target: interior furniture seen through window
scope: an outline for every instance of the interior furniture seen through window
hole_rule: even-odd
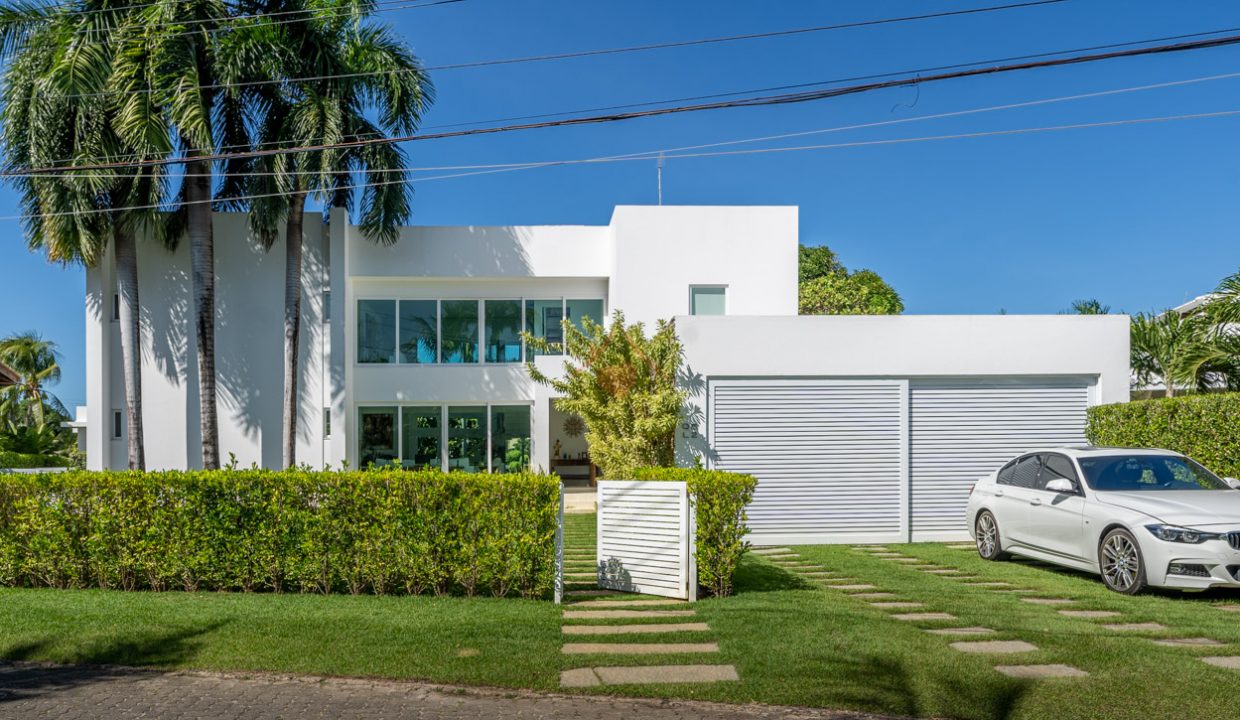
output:
[[[597,324],[603,324],[603,302],[599,299],[568,299],[565,303],[565,310],[567,316],[579,330],[583,329],[582,317],[588,317]]]
[[[492,472],[498,473],[519,472],[529,467],[531,458],[531,407],[527,405],[506,406],[492,405],[491,410],[491,462]]]
[[[522,360],[522,343],[520,335],[522,326],[521,302],[517,300],[484,300],[485,363],[516,363]]]
[[[400,324],[399,328],[400,358],[402,363],[424,364],[437,362],[438,342],[438,302],[434,300],[402,300],[399,304]]]
[[[430,406],[426,407],[401,407],[402,465],[407,468],[420,469],[424,468],[441,469],[443,461],[441,453],[441,406]]]
[[[545,339],[548,343],[559,344],[563,342],[563,335],[561,323],[563,316],[563,299],[553,300],[526,300],[525,306],[526,314],[526,330],[533,336]],[[528,354],[531,359],[537,355],[548,354],[561,354],[557,352],[544,353],[531,349]]]
[[[396,304],[395,300],[359,300],[358,305],[357,338],[358,363],[395,363]]]
[[[719,286],[690,287],[690,315],[724,315],[726,310],[726,288]]]
[[[440,322],[442,347],[441,352],[441,363],[477,363],[479,359],[478,348],[479,317],[477,300],[446,300],[441,302]]]
[[[487,408],[483,406],[448,407],[448,438],[447,442],[448,454],[448,470],[458,470],[468,472],[485,472],[487,468],[486,443],[487,437]]]
[[[397,412],[395,407],[360,407],[358,429],[359,434],[358,447],[359,467],[364,468],[372,465],[386,465],[399,458],[397,431]]]

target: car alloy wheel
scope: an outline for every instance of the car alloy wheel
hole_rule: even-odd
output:
[[[1100,551],[1100,567],[1104,583],[1111,590],[1126,594],[1136,594],[1145,587],[1145,576],[1141,554],[1135,539],[1126,530],[1116,529],[1107,534],[1102,541]]]
[[[1001,541],[997,522],[992,514],[988,511],[984,511],[978,515],[975,526],[975,533],[977,549],[980,557],[987,560],[998,560],[1006,557],[1006,553],[1002,552]]]

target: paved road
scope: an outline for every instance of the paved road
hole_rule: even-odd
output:
[[[401,718],[424,720],[529,720],[544,718],[580,720],[682,720],[708,717],[714,720],[765,720],[779,718],[847,720],[876,720],[872,715],[753,706],[739,707],[713,704],[574,697],[446,688],[409,683],[309,678],[244,677],[199,673],[161,673],[110,668],[52,667],[28,664],[0,664],[0,718],[40,718],[108,720],[139,718],[218,720],[317,718],[383,720]]]

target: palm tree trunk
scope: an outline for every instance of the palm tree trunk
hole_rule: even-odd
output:
[[[284,314],[283,464],[286,469],[296,465],[296,452],[298,409],[298,378],[302,260],[303,256],[303,227],[305,196],[304,192],[295,192],[290,198],[286,226],[286,252]]]
[[[209,161],[197,160],[186,165],[187,232],[190,246],[197,353],[200,413],[202,464],[205,469],[212,470],[219,469],[219,458],[214,341],[215,302],[213,237],[211,199],[211,167]]]
[[[140,310],[135,237],[131,231],[118,229],[114,234],[114,244],[118,285],[121,346],[127,420],[128,467],[132,470],[145,470],[142,410],[140,335]]]

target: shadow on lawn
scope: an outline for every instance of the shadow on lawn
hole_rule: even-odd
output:
[[[201,644],[195,639],[222,627],[226,622],[218,622],[162,633],[150,633],[135,637],[120,638],[102,642],[73,651],[67,657],[51,652],[54,646],[51,638],[22,643],[0,650],[0,703],[25,699],[48,693],[142,674],[138,671],[117,666],[143,667],[169,667],[190,659],[198,650]],[[51,654],[60,662],[68,664],[49,665],[33,664],[46,659]]]
[[[1166,588],[1148,588],[1143,592],[1148,596],[1188,603],[1205,602],[1240,599],[1240,590],[1233,588],[1216,588],[1200,591],[1184,591]],[[1097,574],[1031,559],[1015,558],[1008,561],[1022,567],[1052,574],[1059,577],[1077,579],[1094,584],[1100,589],[1106,589]],[[1114,594],[1117,599],[1125,596]]]
[[[927,678],[915,679],[902,662],[878,657],[842,657],[832,658],[828,671],[830,677],[836,678],[837,688],[832,701],[841,705],[870,708],[878,712],[906,717],[924,717],[933,715],[944,706],[986,708],[980,716],[993,720],[1002,720],[1013,716],[1021,699],[1034,683],[998,677],[984,686],[961,686],[952,678],[935,679],[933,693],[938,696],[934,705],[928,707],[920,698]],[[944,702],[943,695],[953,698]]]
[[[742,556],[734,580],[735,594],[797,590],[809,590],[815,587],[803,577],[767,562],[762,561],[750,555]]]

